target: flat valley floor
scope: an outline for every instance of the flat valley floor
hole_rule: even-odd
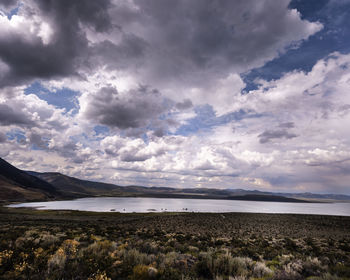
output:
[[[225,213],[161,213],[139,214],[101,213],[70,211],[42,211],[30,209],[12,209],[0,207],[0,279],[169,279],[350,279],[350,217],[334,216],[277,214]]]

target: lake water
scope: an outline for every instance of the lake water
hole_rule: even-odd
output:
[[[307,214],[333,215],[350,216],[350,203],[297,203],[275,202],[242,201],[232,200],[191,199],[159,198],[141,198],[119,197],[95,197],[93,198],[83,198],[74,200],[60,201],[40,202],[24,203],[9,205],[9,207],[32,207],[37,209],[60,210],[73,210],[103,212],[110,212],[112,211],[125,213],[138,212],[195,212],[235,212],[258,213],[284,213]]]

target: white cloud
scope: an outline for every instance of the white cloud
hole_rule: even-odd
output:
[[[66,87],[79,92],[78,100],[80,109],[77,115],[68,114],[34,95],[25,95],[22,87],[2,89],[0,96],[1,139],[19,129],[26,140],[9,139],[1,140],[0,155],[26,169],[56,170],[70,175],[125,184],[139,183],[145,185],[196,187],[242,187],[275,190],[312,190],[321,191],[333,188],[334,192],[345,192],[349,174],[350,130],[346,129],[350,121],[350,55],[335,53],[317,62],[309,73],[297,70],[286,73],[280,78],[272,81],[260,80],[258,89],[242,94],[245,84],[239,75],[276,58],[290,48],[295,48],[323,28],[322,23],[303,20],[299,12],[288,8],[289,1],[257,1],[212,2],[208,7],[201,1],[145,2],[135,1],[112,1],[115,5],[108,12],[112,17],[110,26],[100,18],[85,22],[83,17],[73,19],[76,29],[67,35],[78,36],[84,51],[84,59],[76,60],[79,44],[71,50],[71,58],[62,51],[61,56],[75,63],[66,68],[67,63],[62,63],[62,69],[54,69],[47,80],[41,66],[36,69],[42,84],[53,91]],[[19,38],[35,48],[36,44],[45,50],[48,44],[55,50],[54,41],[58,24],[63,35],[64,26],[52,19],[47,19],[39,9],[31,15],[29,5],[9,20],[6,15],[0,14],[0,41]],[[199,105],[210,104],[219,118],[233,112],[253,112],[255,117],[239,118],[187,136],[175,135],[179,126],[190,123]],[[14,55],[11,68],[7,64],[5,54],[0,59],[0,81],[7,77],[2,73],[23,69]],[[107,126],[110,130],[99,135],[93,128],[98,124]],[[96,32],[101,20],[108,32]],[[25,72],[25,80],[32,78],[32,71]],[[39,148],[33,157],[31,148],[34,144]],[[173,9],[164,9],[164,5],[171,5]]]

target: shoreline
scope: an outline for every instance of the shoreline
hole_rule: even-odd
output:
[[[0,205],[0,214],[5,212],[12,213],[22,213],[26,214],[28,211],[32,214],[48,213],[57,214],[67,213],[68,214],[76,214],[84,216],[92,215],[95,216],[109,216],[114,215],[118,216],[123,215],[127,216],[130,215],[191,215],[201,214],[208,215],[261,215],[270,215],[274,216],[278,215],[287,216],[300,216],[323,217],[341,217],[350,218],[350,214],[328,214],[306,213],[298,213],[276,212],[241,212],[237,211],[225,212],[212,212],[190,211],[150,211],[140,212],[132,211],[128,212],[116,211],[115,212],[113,208],[108,211],[94,211],[88,210],[66,209],[40,209],[45,206],[31,207],[26,206],[20,207],[9,207],[9,205]],[[4,208],[6,210],[3,212]]]

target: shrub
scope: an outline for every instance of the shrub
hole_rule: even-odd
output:
[[[0,266],[4,265],[4,263],[5,263],[9,260],[10,260],[13,254],[13,251],[11,250],[3,250],[5,251],[1,251],[0,254]]]
[[[62,246],[63,249],[68,258],[72,258],[76,256],[77,250],[78,244],[79,246],[79,242],[73,239],[68,239],[64,241],[61,246]]]
[[[232,260],[231,267],[232,275],[235,276],[244,276],[248,274],[248,270],[250,270],[252,266],[253,262],[250,258],[246,257],[234,257]]]
[[[92,244],[87,247],[86,250],[91,255],[99,257],[104,256],[113,251],[116,249],[116,243],[108,240],[103,240],[105,241],[96,241]]]
[[[308,280],[341,280],[342,278],[337,277],[339,276],[332,275],[328,273],[326,273],[321,276],[308,277]]]
[[[268,275],[272,274],[272,270],[265,265],[265,263],[261,262],[256,262],[253,269],[253,276],[256,277],[260,277],[258,278],[264,277]]]
[[[56,271],[58,275],[61,275],[63,272],[64,268],[67,258],[66,253],[65,255],[64,249],[60,247],[56,252],[56,253],[49,258],[48,263],[48,273],[50,274],[54,272],[52,271]]]
[[[305,279],[300,274],[303,268],[302,264],[300,260],[296,260],[298,261],[293,261],[283,265],[282,270],[277,271],[274,275],[274,278],[272,279],[277,279],[294,280]]]
[[[345,277],[350,278],[350,267],[340,263],[339,263],[334,266],[330,268],[330,272],[333,274],[335,274],[340,277]]]
[[[183,276],[178,270],[171,267],[167,267],[163,269],[160,269],[158,272],[158,276],[160,280],[175,280],[182,279]]]
[[[207,279],[212,279],[213,277],[212,271],[211,268],[206,259],[201,259],[201,260],[197,262],[195,266],[195,270],[198,276]]]
[[[52,234],[45,232],[40,234],[39,238],[37,238],[34,242],[37,244],[39,244],[44,247],[47,247],[58,242],[60,238],[54,235],[50,235]]]
[[[153,257],[143,253],[141,253],[137,250],[135,249],[132,249],[128,250],[123,250],[123,252],[117,252],[117,254],[122,254],[121,258],[122,258],[124,262],[133,265],[131,266],[142,264],[149,265],[154,259],[154,255]]]
[[[144,265],[138,265],[134,267],[133,272],[131,279],[136,280],[150,280],[155,279],[158,273],[157,269]]]
[[[92,276],[87,279],[90,280],[111,280],[111,278],[109,278],[106,274],[106,272],[100,272],[98,271],[97,273],[92,275]]]
[[[215,274],[218,275],[231,275],[234,271],[234,267],[235,263],[233,258],[230,254],[227,254],[223,255],[219,255],[214,261],[214,266]]]
[[[321,263],[318,259],[319,258],[313,258],[309,257],[304,261],[303,266],[302,274],[306,277],[311,276],[319,276],[324,270],[325,272],[325,267],[323,267]]]

